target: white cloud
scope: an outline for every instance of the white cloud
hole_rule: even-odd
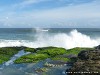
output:
[[[20,5],[24,6],[36,3],[43,1],[45,0],[24,0],[23,2],[18,5]]]
[[[22,14],[22,12],[18,14],[17,12],[13,12],[13,14],[11,11],[12,14],[9,13],[10,15],[5,14],[5,19],[3,16],[3,18],[0,22],[6,26],[10,26],[9,25],[12,27],[26,27],[24,26],[29,27],[37,27],[35,26],[40,27],[58,27],[56,26],[63,27],[88,27],[86,26],[90,27],[93,26],[91,27],[95,27],[99,26],[100,22],[100,12],[99,8],[100,8],[99,2],[91,2],[93,3],[89,3],[78,5],[72,6],[62,7],[54,9],[44,10],[40,11],[42,10],[35,11],[37,12],[32,11],[24,12]],[[6,18],[8,17],[9,19]]]
[[[16,4],[13,5],[14,8],[23,8],[28,6],[34,4],[46,1],[50,1],[48,0],[24,0],[20,3]]]

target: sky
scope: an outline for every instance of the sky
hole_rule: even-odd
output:
[[[38,27],[47,28],[96,28],[100,27],[100,0],[0,0],[0,28],[34,28]]]

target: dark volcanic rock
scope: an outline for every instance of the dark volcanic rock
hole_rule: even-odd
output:
[[[91,50],[89,51],[82,51],[78,54],[78,58],[82,60],[100,60],[100,50]]]
[[[96,49],[100,49],[100,45],[99,45],[94,48]]]
[[[94,49],[96,50],[81,51],[78,55],[78,59],[77,62],[75,62],[72,68],[67,71],[69,72],[73,72],[71,73],[66,74],[69,75],[100,75],[100,50],[98,49]],[[96,72],[96,73],[95,74],[95,72]]]

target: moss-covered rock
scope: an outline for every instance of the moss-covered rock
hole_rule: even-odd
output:
[[[18,52],[20,49],[19,47],[2,47],[4,48],[0,48],[0,54],[10,55],[11,56]]]
[[[58,55],[58,56],[53,57],[50,59],[54,60],[66,62],[70,61],[70,60],[66,55],[66,57],[62,55]]]
[[[66,49],[62,48],[54,47],[46,47],[42,48],[37,48],[40,50],[36,52],[39,54],[39,53],[46,54],[47,54],[52,57],[59,55],[62,55],[66,53]]]
[[[4,62],[9,60],[14,54],[18,53],[18,52],[20,49],[20,47],[3,47],[1,48],[0,49],[0,64],[4,63]]]
[[[50,47],[41,47],[35,49],[37,50],[42,50],[53,49],[58,47],[48,46]]]
[[[15,54],[20,50],[23,49],[27,52],[31,52],[31,53],[31,54],[28,55],[23,56],[15,61],[15,63],[29,63],[38,61],[43,60],[47,58],[51,58],[53,60],[58,60],[68,62],[68,61],[72,61],[72,57],[76,57],[80,51],[85,50],[90,50],[93,48],[81,48],[77,47],[72,49],[67,50],[63,48],[57,47],[46,47],[38,48],[34,49],[36,48],[22,47],[2,47],[4,48],[0,48],[0,59],[1,57],[0,62],[1,64],[5,62],[6,61],[7,61]],[[36,53],[34,54],[33,55],[32,53]],[[43,55],[45,56],[42,56]]]
[[[41,60],[47,59],[46,58],[51,58],[51,59],[55,59],[56,60],[56,59],[55,59],[56,57],[55,56],[57,56],[57,55],[62,55],[66,53],[66,49],[63,48],[58,48],[58,47],[42,47],[42,48],[36,48],[35,50],[34,48],[25,48],[25,51],[32,52],[31,54],[28,54],[28,55],[23,56],[17,59],[17,60],[15,60],[15,63],[34,63],[34,62],[37,62]],[[68,60],[67,58],[61,58],[62,59],[62,61],[64,60],[65,61],[65,60]],[[33,52],[35,52],[34,54],[32,54]],[[55,57],[55,58],[54,57]],[[57,60],[58,60],[58,59]]]
[[[50,57],[46,54],[27,54],[29,55],[25,55],[21,57],[14,61],[16,63],[33,63],[46,59]]]
[[[77,48],[68,49],[66,53],[68,55],[72,54],[77,56],[79,52],[81,52],[83,50],[93,50],[95,48],[87,48],[75,47]]]
[[[58,61],[59,59],[59,61],[68,62],[75,62],[77,59],[76,58],[79,52],[86,49],[89,50],[93,49],[91,48],[79,48],[79,47],[67,50],[63,48],[57,47],[49,47],[35,48],[37,49],[31,48],[27,48],[26,46],[25,51],[31,52],[36,54],[31,54],[23,56],[15,61],[15,63],[32,63],[43,59],[41,59],[41,55],[42,54],[46,55],[46,57],[51,59],[52,60]],[[36,55],[39,56],[40,56],[40,57],[35,57]]]
[[[35,48],[31,48],[28,47],[24,48],[24,51],[28,52],[32,52],[32,53],[36,52],[36,49]]]
[[[43,67],[45,68],[39,68],[35,70],[37,73],[44,72],[46,72],[50,69]]]

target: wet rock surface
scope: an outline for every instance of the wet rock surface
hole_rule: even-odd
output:
[[[66,75],[100,75],[100,48],[99,50],[100,45],[99,47],[98,45],[96,49],[87,51],[88,50],[81,51],[78,55],[78,60],[74,63],[72,68],[68,70],[66,70],[66,73],[69,73]]]
[[[100,45],[99,45],[94,48],[96,49],[100,49]]]

